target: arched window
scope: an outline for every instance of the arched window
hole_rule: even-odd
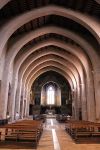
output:
[[[49,86],[47,90],[47,103],[48,105],[52,105],[55,104],[55,91],[53,87],[51,86]]]

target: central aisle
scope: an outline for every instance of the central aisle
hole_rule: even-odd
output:
[[[39,143],[37,150],[100,150],[100,144],[75,144],[73,140],[70,137],[65,131],[64,124],[61,124],[56,121],[56,119],[52,118],[54,119],[49,118],[48,120],[47,118],[46,124],[45,122],[43,134]]]

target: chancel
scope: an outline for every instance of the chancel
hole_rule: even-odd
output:
[[[0,0],[0,149],[16,149],[61,150],[93,149],[94,150],[100,149],[100,0]]]

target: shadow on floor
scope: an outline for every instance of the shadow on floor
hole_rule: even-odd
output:
[[[17,142],[0,142],[0,150],[2,148],[3,149],[7,149],[5,148],[10,149],[35,149],[35,147],[33,143],[31,142],[19,142],[21,143]]]

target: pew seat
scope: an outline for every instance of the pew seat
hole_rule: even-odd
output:
[[[0,137],[4,136],[4,139],[3,139],[5,142],[7,141],[11,141],[15,142],[14,141],[19,143],[20,142],[29,142],[33,143],[33,144],[35,147],[36,148],[39,142],[39,140],[41,136],[43,129],[43,125],[42,121],[38,121],[34,120],[36,121],[30,120],[22,120],[24,121],[19,121],[14,123],[3,126],[1,126],[1,129],[5,132],[1,133],[1,136]],[[1,142],[2,141],[2,138],[0,138]]]

